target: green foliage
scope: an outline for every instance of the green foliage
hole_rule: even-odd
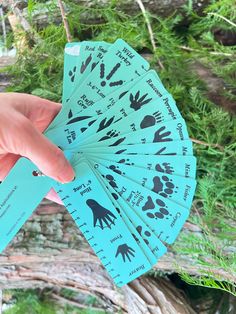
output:
[[[71,313],[76,314],[105,314],[104,310],[89,308],[97,303],[96,298],[88,296],[85,300],[85,304],[88,308],[87,309],[83,309],[66,303],[66,299],[70,300],[74,296],[78,297],[78,294],[68,289],[61,289],[61,295],[63,295],[65,301],[63,305],[60,305],[54,301],[53,302],[50,296],[52,291],[46,289],[41,291],[29,289],[25,290],[19,289],[12,290],[4,290],[4,295],[8,294],[8,299],[10,295],[12,300],[12,301],[8,303],[13,305],[8,309],[3,312],[6,314],[43,314],[67,314]]]
[[[156,15],[148,14],[152,27],[157,46],[154,52],[142,13],[129,15],[122,10],[121,1],[110,1],[107,6],[102,6],[87,7],[76,4],[72,1],[66,0],[70,29],[74,41],[85,40],[101,40],[112,42],[120,37],[125,40],[141,53],[149,51],[151,64],[157,71],[168,91],[173,95],[183,116],[187,123],[190,136],[199,142],[194,144],[195,153],[198,163],[197,179],[198,183],[195,199],[189,220],[203,229],[202,236],[188,236],[181,234],[174,248],[178,253],[194,259],[194,267],[199,269],[204,268],[203,277],[199,278],[193,278],[181,270],[183,279],[191,284],[196,284],[224,290],[234,294],[235,290],[233,279],[236,275],[236,258],[234,253],[236,234],[235,221],[236,189],[235,170],[236,158],[235,150],[236,146],[235,141],[236,128],[235,119],[228,113],[224,111],[208,98],[206,84],[197,77],[192,65],[200,62],[225,82],[224,96],[232,101],[236,100],[236,57],[235,46],[224,46],[215,40],[213,31],[217,28],[233,30],[233,26],[228,21],[235,22],[234,0],[226,0],[214,1],[205,9],[203,16],[199,16],[192,8],[191,1],[185,9],[186,18],[176,14],[164,19]],[[17,64],[8,69],[15,79],[11,91],[31,93],[60,102],[62,86],[63,60],[63,51],[66,41],[66,37],[63,25],[50,24],[41,30],[35,28],[42,40],[20,55]],[[29,1],[28,11],[30,16],[41,6],[48,7],[43,1]],[[50,5],[49,12],[55,15],[55,0]],[[159,58],[165,69],[160,69],[157,62]],[[223,275],[219,278],[218,273],[220,269],[224,269]],[[81,23],[82,17],[87,17],[87,23]],[[96,25],[91,23],[92,18],[99,21]],[[182,46],[190,48],[187,52]],[[206,267],[209,270],[206,277]]]

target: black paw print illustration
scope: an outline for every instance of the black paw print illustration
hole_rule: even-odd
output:
[[[88,66],[92,59],[92,54],[90,54],[86,60],[82,62],[81,69],[80,67],[80,72],[82,75]]]
[[[119,257],[118,256],[120,253],[122,257],[124,262],[126,262],[126,257],[131,263],[131,256],[134,257],[135,257],[134,253],[135,251],[134,249],[130,247],[126,244],[125,244],[118,246],[117,251],[115,257]]]
[[[125,175],[125,173],[120,170],[118,166],[112,165],[110,165],[109,168],[110,169],[120,175]]]
[[[130,102],[130,108],[134,109],[135,111],[139,110],[142,106],[148,103],[152,100],[152,98],[144,99],[146,98],[148,94],[147,93],[140,97],[140,91],[138,91],[135,95],[135,96],[131,93],[129,98]]]
[[[88,199],[85,203],[89,206],[93,213],[93,226],[96,227],[100,227],[102,230],[107,227],[107,228],[111,229],[111,225],[115,225],[115,219],[117,219],[115,215],[110,211],[102,206],[96,201],[92,199]]]
[[[120,133],[121,132],[117,132],[116,130],[111,130],[107,132],[105,136],[98,140],[101,141],[113,138],[113,137],[117,137]]]
[[[166,128],[164,125],[163,127],[159,128],[155,133],[153,141],[154,143],[157,142],[161,142],[172,141],[172,139],[167,137],[172,133],[170,131],[164,132]]]
[[[74,82],[75,76],[75,75],[77,68],[75,65],[72,70],[69,71],[69,76],[71,80],[71,82]]]
[[[170,163],[165,162],[161,164],[156,164],[155,169],[156,171],[165,173],[169,174],[173,174],[174,172],[174,170],[172,166],[170,166]]]
[[[111,187],[115,188],[119,188],[118,187],[113,176],[111,175],[107,175],[104,177],[108,180],[108,184],[109,183]]]
[[[164,147],[162,148],[155,153],[154,155],[178,155],[175,153],[163,153],[166,151],[166,147]]]
[[[120,163],[133,166],[134,164],[135,163],[131,163],[130,160],[131,159],[126,158],[128,159],[122,159],[117,162]]]
[[[162,219],[167,215],[169,214],[167,207],[163,201],[158,199],[157,198],[154,204],[154,202],[150,196],[148,196],[148,199],[142,209],[144,211],[148,211],[146,214],[149,218],[154,219],[152,218],[159,219],[157,218]],[[157,212],[155,207],[156,207],[155,203],[156,203],[159,207]],[[152,211],[152,212],[149,212],[151,209]],[[154,209],[155,209],[155,212],[153,212]]]
[[[154,192],[164,197],[172,197],[173,192],[177,193],[176,192],[175,189],[179,189],[171,182],[173,181],[166,176],[162,176],[161,179],[159,176],[155,176],[153,179],[153,183],[154,185],[152,189]]]
[[[148,245],[149,243],[148,239],[146,239],[149,238],[151,235],[151,233],[147,230],[143,232],[143,230],[142,226],[138,226],[136,229],[137,231],[143,239],[146,244]],[[146,238],[144,237],[148,237]]]
[[[115,117],[113,115],[113,117],[107,120],[107,118],[105,118],[100,122],[99,127],[96,132],[98,132],[110,126],[114,120]]]
[[[161,113],[162,112],[156,111],[158,112],[154,112],[153,115],[146,115],[143,119],[140,125],[141,130],[142,129],[153,126],[157,123],[159,123],[163,121],[163,117]]]
[[[119,63],[117,63],[106,77],[105,76],[105,64],[102,62],[100,65],[100,78],[102,79],[101,84],[102,87],[106,86],[107,83],[106,80],[109,81],[112,77],[117,71],[120,68],[121,64]],[[109,85],[110,87],[122,85],[124,81],[123,80],[119,80],[119,81],[110,82]]]

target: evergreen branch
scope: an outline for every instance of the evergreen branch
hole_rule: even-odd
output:
[[[222,151],[224,151],[224,147],[218,144],[212,144],[202,141],[192,138],[190,138],[191,141],[197,144],[198,144],[211,147],[218,148]]]
[[[211,12],[208,12],[210,13],[206,13],[209,15],[218,17],[222,19],[232,26],[235,27],[236,27],[236,24],[229,20],[223,16],[219,14]]]
[[[63,4],[61,0],[58,0],[58,3],[60,10],[63,22],[66,33],[68,43],[72,41],[72,37],[69,29],[69,26],[67,18]]]
[[[234,54],[221,52],[209,51],[206,50],[206,52],[212,55],[226,56],[227,57],[235,56]],[[202,52],[201,50],[192,48],[191,47],[183,46],[179,46],[179,48],[180,48],[187,51],[198,52]]]
[[[154,34],[152,29],[151,24],[148,17],[146,10],[142,2],[142,0],[135,0],[138,4],[141,10],[144,17],[145,21],[147,25],[148,31],[150,36],[150,40],[153,48],[153,51],[156,52],[157,48],[154,38]],[[159,65],[162,70],[164,69],[164,67],[161,61],[159,59],[157,60]]]

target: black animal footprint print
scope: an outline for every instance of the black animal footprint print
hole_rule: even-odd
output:
[[[75,76],[75,75],[77,68],[75,65],[72,70],[69,71],[69,76],[71,80],[71,82],[74,82]]]
[[[130,102],[130,108],[134,109],[135,111],[139,110],[142,106],[148,103],[152,100],[152,98],[144,99],[147,97],[148,93],[147,93],[140,97],[140,91],[138,91],[135,95],[135,96],[131,93],[129,98]]]
[[[86,60],[82,62],[81,69],[80,67],[80,72],[82,75],[88,66],[92,59],[92,54],[90,54]]]
[[[82,116],[74,117],[73,119],[73,114],[71,110],[70,110],[68,115],[68,119],[69,119],[67,123],[65,124],[67,125],[72,124],[76,122],[78,122],[89,118],[92,116]],[[95,121],[94,119],[93,122]]]
[[[172,166],[170,166],[170,163],[165,162],[161,164],[156,164],[155,169],[156,171],[165,173],[169,174],[173,174],[174,172],[174,170]]]
[[[109,183],[111,187],[115,188],[119,188],[118,187],[113,176],[111,175],[107,175],[104,177],[108,180],[108,184]]]
[[[124,138],[120,138],[112,144],[109,145],[110,147],[115,146],[117,146],[123,142],[126,138],[127,137],[122,137]]]
[[[147,230],[143,232],[143,230],[142,226],[138,226],[136,229],[137,231],[143,239],[146,244],[148,245],[149,243],[148,239],[146,239],[151,236],[151,233],[148,231]],[[146,236],[147,238],[145,238]]]
[[[167,137],[172,134],[171,133],[170,131],[164,132],[166,128],[164,125],[163,127],[159,128],[155,133],[153,141],[154,143],[157,142],[161,142],[172,141],[172,139]]]
[[[120,133],[121,132],[117,132],[116,130],[111,130],[107,132],[105,136],[98,140],[101,141],[113,138],[113,137],[117,137]]]
[[[126,257],[131,263],[131,256],[134,257],[135,257],[135,253],[134,255],[135,250],[127,245],[128,244],[125,244],[118,246],[117,251],[115,257],[118,257],[119,254],[121,254],[123,261],[124,262],[126,262]]]
[[[96,132],[98,132],[110,126],[114,120],[115,116],[113,116],[113,117],[107,120],[107,118],[105,118],[100,122],[99,127]]]
[[[120,163],[133,166],[134,164],[135,163],[131,163],[130,160],[131,159],[122,159],[117,162]]]
[[[115,215],[110,211],[102,206],[96,201],[92,199],[88,199],[85,203],[89,206],[93,213],[93,224],[94,228],[96,227],[100,227],[102,230],[107,227],[107,228],[111,229],[111,225],[115,225],[115,219],[117,219]]]
[[[107,83],[106,80],[109,81],[112,77],[117,71],[120,68],[121,64],[119,63],[116,64],[112,69],[109,74],[105,77],[105,64],[102,62],[101,61],[100,68],[100,78],[102,79],[101,84],[102,87],[106,86]],[[119,80],[119,81],[110,82],[109,85],[110,87],[122,85],[124,81],[123,80]]]
[[[155,153],[154,155],[178,155],[175,153],[165,153],[166,149],[166,147],[164,147],[162,148]]]
[[[173,193],[179,188],[173,184],[172,180],[167,177],[168,176],[163,176],[160,178],[159,176],[155,176],[153,179],[153,183],[154,185],[152,189],[154,192],[162,196],[167,198],[167,197],[171,198]]]
[[[156,199],[154,203],[151,197],[149,196],[148,195],[148,199],[142,209],[143,211],[147,212],[146,214],[149,218],[154,219],[163,219],[165,216],[170,215],[166,205],[162,200],[158,199]],[[158,206],[159,207],[157,211],[155,204],[156,203]],[[155,209],[155,213],[153,210]],[[165,218],[168,219],[168,217]],[[150,211],[151,209],[151,213]]]
[[[162,112],[156,111],[158,112],[154,112],[153,115],[146,115],[143,119],[140,125],[141,130],[142,129],[153,126],[157,123],[159,123],[163,121],[163,117],[161,113]]]
[[[109,168],[110,169],[120,175],[125,175],[125,173],[120,170],[118,166],[112,165],[110,165]]]

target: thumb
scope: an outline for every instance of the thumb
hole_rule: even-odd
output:
[[[18,154],[24,156],[28,158],[46,175],[62,183],[66,183],[72,181],[75,175],[74,171],[72,167],[65,157],[62,151],[55,145],[51,142],[41,133],[34,126],[31,121],[22,115],[20,121],[20,126],[18,130],[18,135],[14,137],[14,150],[12,153]]]

